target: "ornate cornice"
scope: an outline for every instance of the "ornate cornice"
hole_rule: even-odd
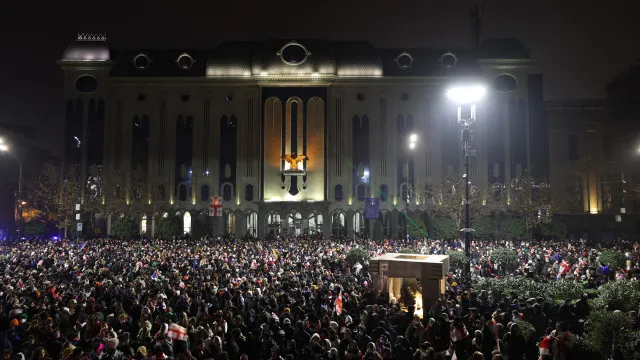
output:
[[[104,60],[92,61],[86,60],[82,61],[78,60],[58,60],[57,62],[60,67],[64,70],[90,71],[93,70],[108,70],[112,68],[115,64],[115,62],[110,60]]]

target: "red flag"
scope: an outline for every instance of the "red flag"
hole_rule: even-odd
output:
[[[335,310],[338,315],[342,315],[341,314],[343,310],[342,298],[341,291],[337,298],[335,304]]]

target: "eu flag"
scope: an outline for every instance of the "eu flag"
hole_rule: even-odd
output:
[[[366,200],[365,213],[365,217],[371,219],[377,219],[379,216],[379,198],[369,198]]]

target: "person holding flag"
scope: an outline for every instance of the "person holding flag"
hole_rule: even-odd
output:
[[[335,310],[336,314],[341,315],[343,310],[342,293],[342,291],[341,290],[335,302]]]

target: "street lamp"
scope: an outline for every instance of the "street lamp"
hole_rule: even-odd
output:
[[[406,201],[408,206],[410,203],[410,196],[411,190],[410,185],[411,187],[410,180],[411,180],[410,173],[410,160],[411,154],[408,155],[407,160],[407,164],[406,169],[407,173],[406,180],[407,194]],[[418,135],[415,133],[411,133],[408,137],[408,146],[410,153],[412,153],[415,148],[417,147]]]
[[[460,231],[464,231],[465,251],[468,261],[465,265],[465,275],[470,276],[470,266],[471,256],[470,252],[471,244],[471,233],[473,230],[470,223],[470,158],[475,155],[475,150],[472,149],[471,129],[471,125],[476,119],[476,103],[482,99],[486,92],[486,88],[478,84],[473,85],[449,87],[446,92],[447,97],[457,104],[458,123],[462,125],[462,147],[464,159],[465,173],[463,177],[465,184],[465,227]]]
[[[22,187],[23,179],[22,170],[23,168],[21,160],[14,154],[11,153],[9,146],[5,142],[3,138],[0,138],[0,152],[8,153],[18,162],[19,166],[18,191],[15,197],[14,210],[15,215],[16,213],[16,219],[18,231],[22,231],[22,213],[23,205],[26,205],[26,202],[22,200]]]

